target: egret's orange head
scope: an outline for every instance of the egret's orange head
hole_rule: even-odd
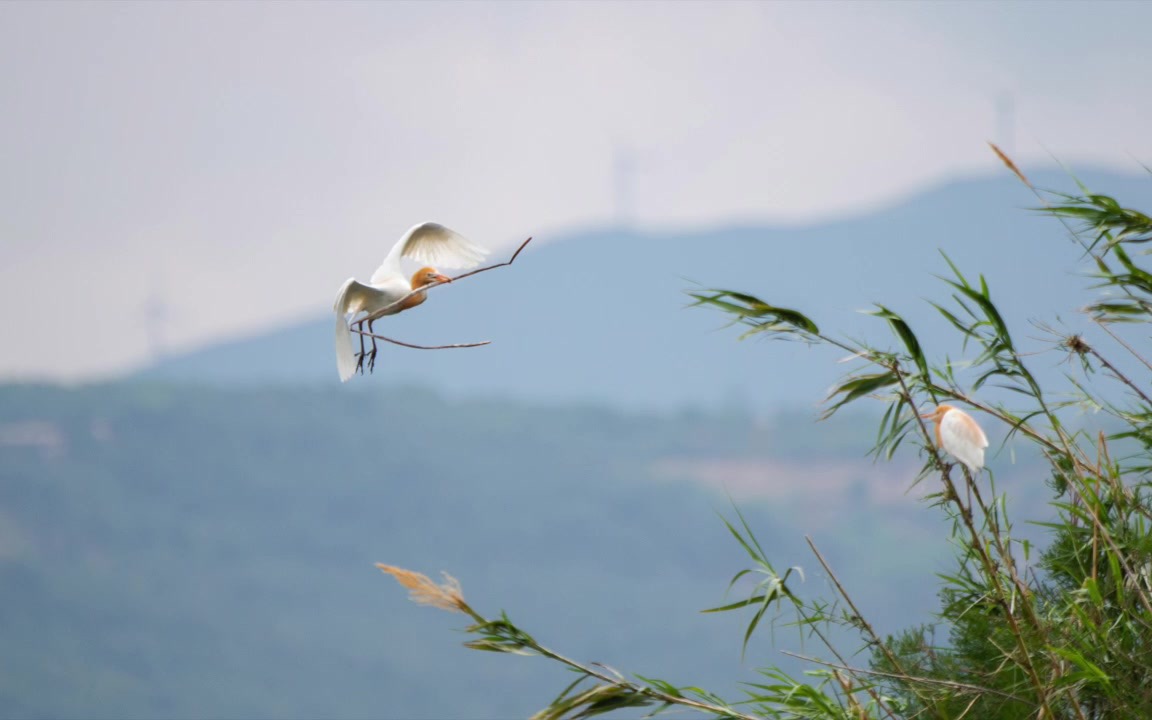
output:
[[[416,289],[439,283],[451,282],[451,278],[444,275],[432,267],[423,267],[412,276],[411,283],[412,288]]]
[[[941,430],[941,422],[945,414],[950,411],[956,409],[952,406],[947,404],[940,404],[932,413],[920,415],[920,417],[934,421],[935,425],[935,430],[937,445],[942,445]]]
[[[926,419],[930,419],[937,423],[939,423],[943,417],[947,412],[956,409],[952,406],[947,404],[940,404],[932,413],[924,414],[919,417]]]

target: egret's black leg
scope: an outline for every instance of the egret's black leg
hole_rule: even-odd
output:
[[[359,336],[360,346],[360,351],[357,356],[357,372],[364,375],[365,347],[365,342],[364,337],[361,333]],[[363,321],[357,323],[359,330],[363,330]]]
[[[372,349],[370,355],[369,354],[368,369],[369,373],[373,372],[377,351],[377,344],[375,338],[371,338]],[[368,321],[369,333],[374,333],[373,325],[374,321]]]

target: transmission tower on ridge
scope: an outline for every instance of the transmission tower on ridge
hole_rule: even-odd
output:
[[[143,320],[149,355],[154,360],[162,359],[168,352],[166,329],[171,317],[170,307],[160,289],[153,289],[145,299],[143,303]]]
[[[635,155],[631,148],[623,144],[618,144],[614,147],[612,160],[613,170],[613,214],[615,223],[621,227],[629,227],[633,224],[634,216],[634,203]]]
[[[1016,118],[1015,105],[1015,94],[1009,90],[999,94],[995,101],[996,127],[996,135],[997,145],[1011,158],[1015,152]]]

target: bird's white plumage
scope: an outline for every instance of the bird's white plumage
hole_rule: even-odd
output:
[[[437,223],[425,222],[412,227],[396,244],[373,275],[370,282],[375,285],[390,276],[403,276],[400,258],[408,258],[417,262],[438,267],[442,266],[466,269],[476,267],[487,256],[487,251],[450,229]]]
[[[431,266],[443,266],[467,269],[479,265],[487,255],[487,251],[439,223],[425,222],[411,228],[392,248],[381,265],[373,274],[368,285],[350,278],[344,282],[339,291],[333,308],[336,316],[335,341],[338,371],[342,382],[355,375],[357,361],[347,316],[363,312],[371,314],[392,305],[411,293],[413,285],[401,266],[401,259],[406,258]],[[403,306],[390,309],[387,314],[394,314],[403,311]]]
[[[353,340],[345,314],[358,312],[359,308],[358,292],[352,288],[362,285],[350,277],[342,286],[338,294],[334,307],[336,320],[335,331],[335,346],[337,358],[338,373],[342,382],[346,382],[355,374],[357,361],[352,346]]]
[[[939,435],[940,443],[946,451],[968,467],[974,474],[984,466],[984,452],[989,443],[983,431],[972,417],[958,409],[949,408],[939,420]]]
[[[339,315],[355,314],[371,305],[373,297],[372,287],[360,283],[353,278],[348,278],[341,287],[334,305],[335,312]]]

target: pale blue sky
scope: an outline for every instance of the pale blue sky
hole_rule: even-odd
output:
[[[1027,164],[1047,157],[1132,171],[1152,162],[1152,49],[1146,41],[1152,3],[483,3],[8,3],[0,3],[0,318],[8,336],[0,356],[0,376],[78,378],[123,370],[145,357],[142,301],[159,286],[165,289],[177,349],[326,311],[343,278],[368,275],[403,229],[425,219],[436,219],[495,249],[613,218],[613,150],[628,147],[636,158],[631,190],[637,224],[663,228],[741,220],[808,222],[867,209],[951,177],[995,168],[983,141],[996,138],[995,98],[1011,93],[1016,109],[1015,155]],[[54,326],[57,318],[76,316],[67,337]]]

